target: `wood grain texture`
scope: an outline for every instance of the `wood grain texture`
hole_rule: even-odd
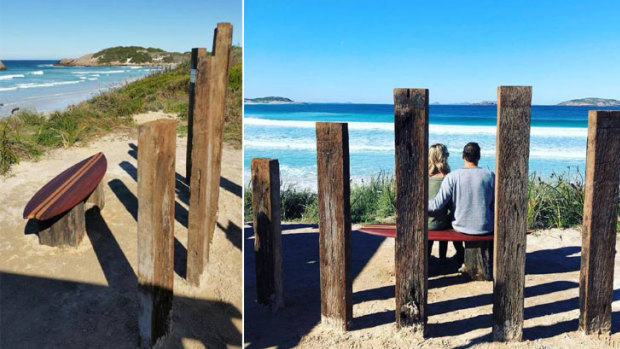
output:
[[[396,323],[399,328],[409,327],[415,334],[424,336],[426,328],[427,316],[428,248],[428,229],[427,225],[428,189],[427,177],[428,161],[428,101],[429,93],[427,89],[394,89],[395,164],[396,194],[396,220],[395,263],[396,285],[395,289],[396,309]]]
[[[214,70],[210,75],[212,88],[210,89],[208,115],[209,126],[207,156],[207,186],[206,190],[207,198],[207,231],[208,235],[207,242],[205,246],[205,255],[207,261],[209,254],[209,248],[216,225],[218,214],[218,206],[220,186],[222,147],[225,122],[226,99],[228,88],[228,77],[230,58],[230,54],[232,39],[232,25],[229,23],[218,23],[215,32],[215,37],[213,45],[213,52]]]
[[[138,214],[138,270],[139,336],[141,348],[150,348],[168,331],[173,298],[173,268],[175,180],[176,124],[174,120],[158,120],[141,125],[138,130],[138,174],[137,178]]]
[[[580,308],[579,329],[587,334],[610,334],[611,328],[611,309],[613,286],[617,212],[620,171],[620,111],[600,111],[590,110],[588,116],[588,135],[586,161],[586,175],[583,220],[581,261],[580,282]]]
[[[483,281],[487,281],[492,280],[492,267],[491,263],[492,259],[492,246],[490,241],[466,241],[465,243],[464,262],[465,272],[472,280]]]
[[[77,247],[83,239],[86,231],[85,222],[84,203],[80,202],[68,211],[47,220],[37,220],[39,244],[55,247]]]
[[[51,180],[36,193],[33,196],[24,208],[23,218],[43,220],[48,220],[71,209],[80,202],[84,200],[98,185],[105,174],[107,167],[107,161],[103,153],[101,152],[81,161],[67,169]]]
[[[97,207],[100,211],[104,209],[105,205],[105,186],[104,181],[100,181],[96,188],[95,188],[87,198],[85,202],[85,211],[93,207]]]
[[[221,167],[221,158],[224,122],[225,104],[228,79],[229,54],[232,37],[232,26],[228,23],[219,23],[215,32],[213,56],[198,57],[192,132],[193,136],[191,153],[190,200],[188,219],[188,243],[187,280],[194,285],[199,285],[209,253],[209,248],[211,237],[217,221],[217,216]]]
[[[530,119],[532,88],[528,86],[499,86],[498,91],[496,151],[495,216],[494,229],[495,233],[494,252],[493,338],[497,341],[506,341],[521,340],[522,336],[524,299],[523,301],[526,244],[528,185],[528,170],[530,135]]]
[[[186,158],[186,166],[185,179],[187,184],[191,183],[191,172],[192,162],[191,155],[193,136],[194,102],[195,104],[195,81],[192,81],[192,75],[195,80],[195,74],[198,64],[199,59],[203,59],[206,57],[207,53],[205,48],[193,48],[191,52],[190,63],[190,80],[188,98],[189,96],[188,105],[188,126]],[[193,69],[193,74],[191,73]]]
[[[351,229],[350,206],[350,182],[348,125],[344,123],[332,123],[316,122],[318,185],[319,235],[321,306],[321,316],[323,324],[345,331],[349,328],[352,315],[351,295],[352,291],[351,266]]]
[[[262,304],[271,305],[273,312],[284,306],[282,276],[281,220],[279,164],[277,159],[255,158],[251,162],[251,172],[254,243],[257,294],[257,301]]]

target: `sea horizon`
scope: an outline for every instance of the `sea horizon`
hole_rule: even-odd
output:
[[[361,182],[381,173],[393,174],[394,168],[393,104],[347,103],[287,103],[283,104],[245,104],[244,129],[244,184],[248,186],[250,178],[250,160],[255,157],[268,157],[279,159],[282,184],[296,186],[302,189],[316,190],[316,154],[315,121],[349,122],[350,173],[353,183]],[[533,105],[531,115],[529,172],[545,178],[561,173],[584,174],[587,137],[587,114],[590,109],[620,109],[615,106],[577,106]],[[495,171],[496,105],[430,104],[429,109],[429,144],[444,143],[450,151],[449,164],[453,170],[462,167],[461,153],[464,145],[472,140],[478,142],[482,149],[481,167]]]

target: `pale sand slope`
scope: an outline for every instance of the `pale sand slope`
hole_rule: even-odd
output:
[[[395,315],[394,284],[394,239],[375,236],[353,231],[352,236],[353,313],[352,330],[346,333],[331,330],[320,324],[320,301],[318,247],[318,236],[316,227],[293,223],[283,225],[282,245],[283,251],[283,277],[286,308],[275,314],[256,302],[255,258],[252,247],[254,242],[252,228],[247,225],[244,230],[245,244],[244,345],[248,348],[276,347],[281,348],[449,348],[457,347],[494,348],[593,348],[620,347],[620,256],[616,255],[615,266],[613,317],[613,336],[601,339],[589,338],[577,332],[579,309],[580,232],[572,229],[540,231],[528,236],[526,271],[524,342],[509,345],[490,342],[492,318],[492,282],[472,282],[456,273],[457,266],[450,260],[439,263],[437,243],[429,267],[428,314],[428,339],[419,341],[405,331],[397,331],[394,322]],[[448,256],[452,256],[454,251],[451,243]],[[620,249],[620,240],[616,240],[616,250]]]
[[[136,131],[129,133],[116,133],[82,147],[53,151],[38,162],[24,162],[14,167],[9,178],[0,178],[0,272],[0,348],[135,348],[137,344],[137,224],[135,219],[137,210],[136,160],[134,148],[137,144]],[[175,234],[175,266],[173,318],[173,332],[160,347],[211,348],[240,347],[242,326],[241,255],[241,150],[224,147],[218,223],[211,248],[211,259],[200,288],[193,288],[178,274],[185,275],[187,236],[187,187],[177,180],[177,195]],[[36,234],[25,234],[26,221],[21,218],[26,203],[37,190],[60,171],[99,151],[104,151],[108,161],[108,169],[104,179],[106,204],[100,216],[95,210],[87,214],[87,235],[77,249],[58,249],[39,245]],[[176,172],[183,178],[185,171],[186,137],[177,139]],[[138,118],[142,120],[153,119],[153,114]]]

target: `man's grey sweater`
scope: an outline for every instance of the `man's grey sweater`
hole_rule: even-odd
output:
[[[490,233],[494,230],[494,173],[488,170],[476,167],[477,168],[466,168],[458,169],[448,174],[443,181],[439,191],[434,198],[430,198],[428,208],[430,213],[440,210],[448,204],[452,204],[452,211],[454,215],[452,223],[453,229],[462,233],[474,235],[480,235]]]

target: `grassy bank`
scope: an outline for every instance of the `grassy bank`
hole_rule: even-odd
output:
[[[582,221],[584,190],[584,181],[581,173],[569,171],[563,174],[554,174],[547,179],[542,179],[534,174],[530,176],[528,187],[529,194],[527,224],[529,228],[541,229],[550,228],[566,228],[580,225]],[[365,181],[351,186],[351,218],[353,223],[393,222],[395,215],[395,199],[394,178],[391,174],[382,173]],[[312,223],[318,223],[317,195],[309,190],[299,189],[290,185],[286,185],[281,188],[282,221],[296,221]],[[245,188],[244,211],[246,223],[252,221],[251,192],[250,188]],[[620,232],[620,208],[619,206],[617,228]]]
[[[186,122],[187,118],[189,77],[189,63],[185,62],[172,69],[161,71],[102,94],[58,112],[54,112],[48,115],[26,111],[22,111],[0,120],[0,174],[6,173],[12,165],[23,159],[36,158],[51,149],[78,145],[120,128],[129,128],[134,126],[132,115],[149,111],[162,111],[176,114],[179,122],[178,130],[181,134],[187,132]],[[241,146],[242,131],[242,59],[241,48],[235,46],[231,53],[231,61],[225,119],[226,124],[225,129],[224,140],[238,148]]]

